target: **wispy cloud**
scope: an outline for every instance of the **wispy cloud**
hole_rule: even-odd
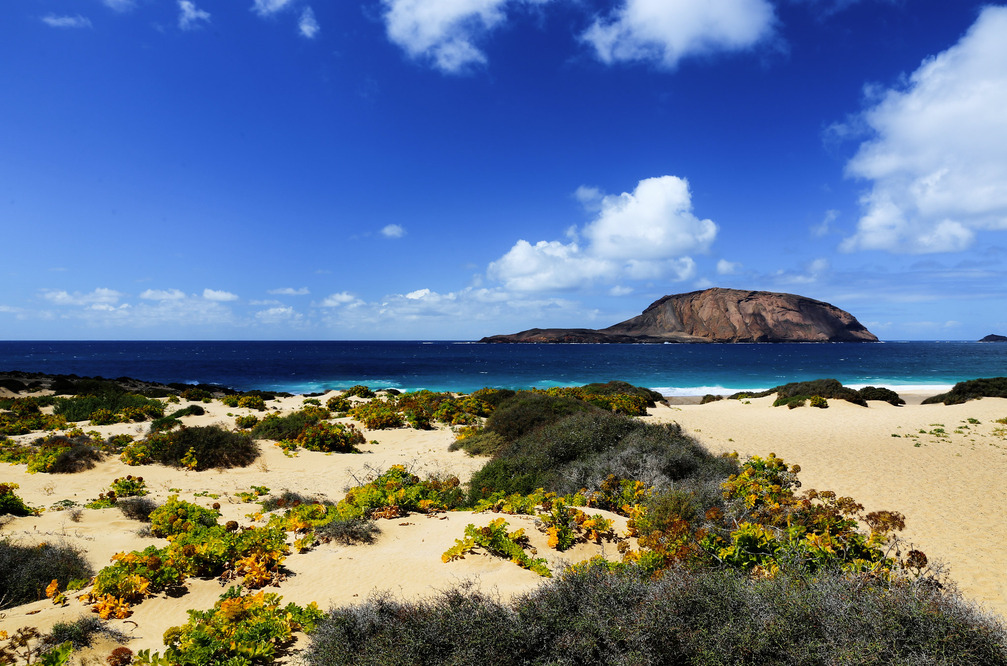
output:
[[[207,288],[203,290],[203,298],[210,301],[223,302],[239,300],[239,296],[230,292],[219,290],[215,290]]]
[[[984,8],[975,23],[956,45],[927,60],[908,78],[908,83],[876,94],[876,102],[861,115],[874,137],[863,143],[847,167],[848,176],[872,181],[871,189],[861,197],[862,213],[855,234],[841,243],[842,250],[881,250],[911,253],[956,252],[972,246],[977,230],[1007,228],[1007,156],[1002,147],[1007,144],[1007,40],[1007,7],[992,6]]]
[[[147,289],[138,296],[142,299],[159,301],[184,299],[187,295],[182,291],[177,289],[161,290]]]
[[[61,28],[91,28],[92,26],[90,19],[80,15],[69,16],[69,15],[60,16],[49,14],[41,18],[43,22],[52,27]]]
[[[104,5],[118,12],[125,12],[135,7],[135,0],[103,0]]]
[[[252,9],[261,16],[266,16],[274,14],[292,5],[293,0],[254,0]]]
[[[125,295],[115,290],[107,288],[97,288],[90,292],[82,293],[77,291],[73,292],[62,290],[45,290],[42,294],[43,298],[56,305],[73,306],[114,305]]]
[[[357,297],[347,292],[343,291],[329,295],[320,303],[320,307],[330,308],[350,304],[356,302],[360,302]]]
[[[203,22],[210,22],[211,17],[210,13],[203,10],[198,9],[192,0],[179,0],[178,4],[180,12],[179,14],[178,25],[180,29],[185,30],[194,29],[201,26]]]
[[[274,295],[288,295],[293,296],[302,295],[306,295],[310,293],[307,287],[298,288],[286,287],[284,288],[280,288],[267,290],[267,293]]]
[[[724,51],[736,51],[750,48],[772,35],[775,23],[774,7],[766,0],[706,0],[699,2],[660,0],[625,0],[606,19],[599,18],[583,33],[582,39],[593,47],[599,60],[609,64],[620,62],[650,62],[669,69],[674,68],[682,58]]]
[[[299,19],[298,26],[299,31],[302,36],[309,39],[313,39],[320,31],[320,27],[316,19],[312,8],[309,6],[304,9],[301,14]]]

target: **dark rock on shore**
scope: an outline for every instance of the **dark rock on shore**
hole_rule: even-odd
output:
[[[713,288],[706,290],[666,296],[651,304],[642,314],[604,329],[533,329],[510,335],[498,335],[482,338],[481,342],[572,343],[688,343],[711,342],[727,343],[744,342],[877,342],[878,338],[860,324],[853,315],[828,303],[793,294]]]

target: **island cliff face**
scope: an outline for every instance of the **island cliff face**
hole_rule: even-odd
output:
[[[650,343],[676,342],[687,343],[714,342],[725,343],[748,342],[878,342],[877,338],[850,314],[828,303],[793,294],[713,288],[705,290],[663,297],[649,306],[642,314],[604,329],[533,329],[510,335],[497,335],[483,338],[481,342]]]

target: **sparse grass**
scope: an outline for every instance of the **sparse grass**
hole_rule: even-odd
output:
[[[152,499],[145,497],[127,497],[118,499],[115,505],[122,513],[127,518],[143,522],[149,522],[151,513],[160,506]]]
[[[381,531],[375,521],[359,517],[337,517],[336,519],[317,528],[315,532],[320,541],[334,541],[340,544],[347,545],[358,543],[371,543]]]

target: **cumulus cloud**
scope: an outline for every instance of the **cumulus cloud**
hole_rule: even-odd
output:
[[[207,288],[203,292],[203,298],[210,301],[221,302],[233,301],[238,300],[239,297],[235,294],[221,290],[215,290]]]
[[[74,292],[70,293],[64,290],[45,290],[42,295],[45,299],[57,305],[78,306],[111,305],[116,305],[124,294],[115,290],[106,288],[98,288],[88,293]]]
[[[389,224],[382,228],[380,233],[385,237],[395,239],[403,237],[406,233],[405,229],[401,225],[395,224]]]
[[[594,188],[579,187],[575,196],[597,217],[581,230],[575,228],[568,231],[571,242],[541,241],[533,244],[521,239],[502,257],[489,265],[487,275],[514,290],[531,291],[574,289],[588,285],[597,280],[610,280],[622,277],[640,280],[652,280],[668,276],[677,281],[689,279],[695,274],[696,266],[689,254],[707,251],[717,235],[717,225],[709,219],[700,219],[693,214],[688,182],[672,175],[641,180],[633,192],[607,196]],[[587,242],[582,246],[579,241],[581,237]]]
[[[171,300],[177,300],[184,299],[187,295],[182,291],[177,289],[165,290],[159,290],[147,289],[139,295],[141,299],[160,301]]]
[[[320,30],[320,27],[315,17],[315,15],[311,7],[306,7],[302,12],[299,19],[298,28],[301,35],[306,38],[311,39],[315,37]]]
[[[210,13],[203,10],[198,9],[192,0],[178,0],[179,12],[178,25],[180,29],[185,30],[194,29],[201,26],[201,22],[209,22],[211,17]]]
[[[1007,229],[1007,156],[1002,147],[1007,144],[1007,41],[1007,7],[984,8],[975,23],[956,45],[922,63],[904,85],[882,92],[877,103],[865,111],[860,118],[874,135],[862,145],[846,167],[847,176],[872,181],[871,189],[861,196],[862,213],[855,234],[842,242],[841,250],[884,250],[894,252],[919,253],[961,251],[973,243],[976,229]]]
[[[92,24],[89,18],[80,15],[70,16],[58,16],[49,14],[41,18],[43,22],[52,27],[61,28],[91,28]]]
[[[700,220],[692,212],[691,197],[687,181],[673,176],[664,176],[640,181],[634,192],[602,197],[598,218],[584,229],[583,235],[590,240],[593,253],[603,258],[617,260],[658,260],[681,255],[695,251],[705,251],[716,237],[717,227],[710,219]]]
[[[653,63],[668,69],[674,68],[682,58],[722,51],[736,51],[750,48],[772,35],[775,18],[772,5],[765,0],[635,0],[625,0],[606,17],[597,19],[582,35],[582,39],[593,47],[599,60],[607,64],[638,61]]]
[[[292,4],[292,0],[254,0],[252,10],[261,16],[268,16],[280,11]]]
[[[267,293],[274,295],[288,295],[292,296],[301,295],[306,295],[310,293],[308,287],[296,288],[287,287],[281,288],[267,290]]]
[[[615,278],[618,271],[613,262],[587,255],[575,242],[567,244],[557,241],[540,241],[533,245],[524,240],[520,240],[501,258],[489,264],[487,273],[490,278],[504,283],[507,288],[522,291],[568,290],[586,285],[600,278]]]
[[[427,61],[443,72],[458,73],[486,62],[486,56],[476,44],[489,32],[504,22],[506,5],[535,4],[549,0],[383,0],[387,37],[406,52],[410,57]]]

